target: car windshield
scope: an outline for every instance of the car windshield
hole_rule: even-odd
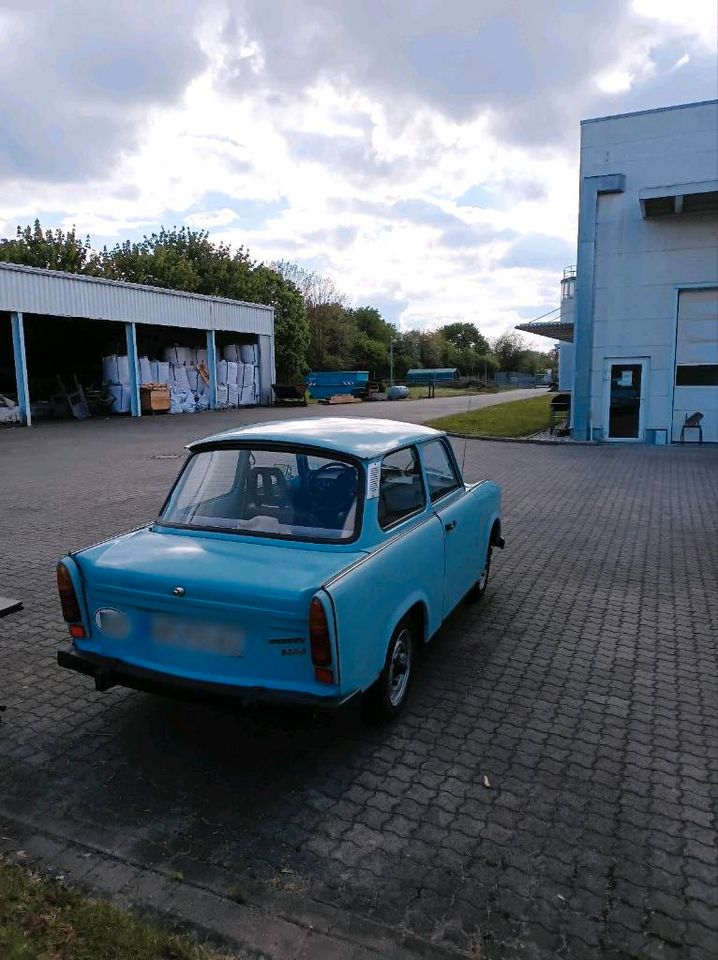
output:
[[[328,540],[337,541],[354,539],[356,533],[359,479],[357,463],[341,457],[326,456],[300,449],[274,448],[253,445],[239,448],[221,448],[197,452],[191,457],[179,478],[161,514],[160,522],[191,527],[228,530],[255,535],[306,540]]]

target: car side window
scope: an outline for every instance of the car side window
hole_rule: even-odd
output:
[[[423,510],[426,504],[426,498],[418,456],[415,447],[406,447],[388,455],[382,460],[378,510],[379,522],[382,529],[386,529],[403,519]]]
[[[430,496],[432,503],[461,486],[456,470],[443,441],[435,440],[425,444],[422,450]]]

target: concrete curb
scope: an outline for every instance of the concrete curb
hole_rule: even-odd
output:
[[[596,441],[554,440],[542,440],[529,437],[525,438],[481,436],[482,435],[456,433],[447,431],[447,435],[453,438],[460,439],[505,443],[532,444],[545,446],[549,445],[556,446],[564,446],[597,447],[602,445]]]
[[[193,934],[196,938],[233,951],[240,960],[457,960],[466,954],[338,908],[241,878],[241,902],[230,894],[226,884],[188,880],[171,872],[137,863],[112,851],[37,828],[26,821],[0,810],[0,854],[8,861],[30,866],[40,874],[57,878],[88,893],[158,922],[165,927]]]

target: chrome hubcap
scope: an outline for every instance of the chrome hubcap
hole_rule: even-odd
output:
[[[411,641],[408,629],[404,629],[397,637],[393,647],[389,673],[389,698],[392,706],[396,707],[400,704],[405,694],[409,679],[411,668]]]

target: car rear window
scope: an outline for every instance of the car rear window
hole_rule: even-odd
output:
[[[248,534],[301,540],[342,541],[354,539],[357,534],[359,499],[359,468],[357,463],[347,458],[321,455],[301,449],[254,446],[202,450],[192,455],[180,476],[160,516],[160,522],[180,526],[225,530]]]

